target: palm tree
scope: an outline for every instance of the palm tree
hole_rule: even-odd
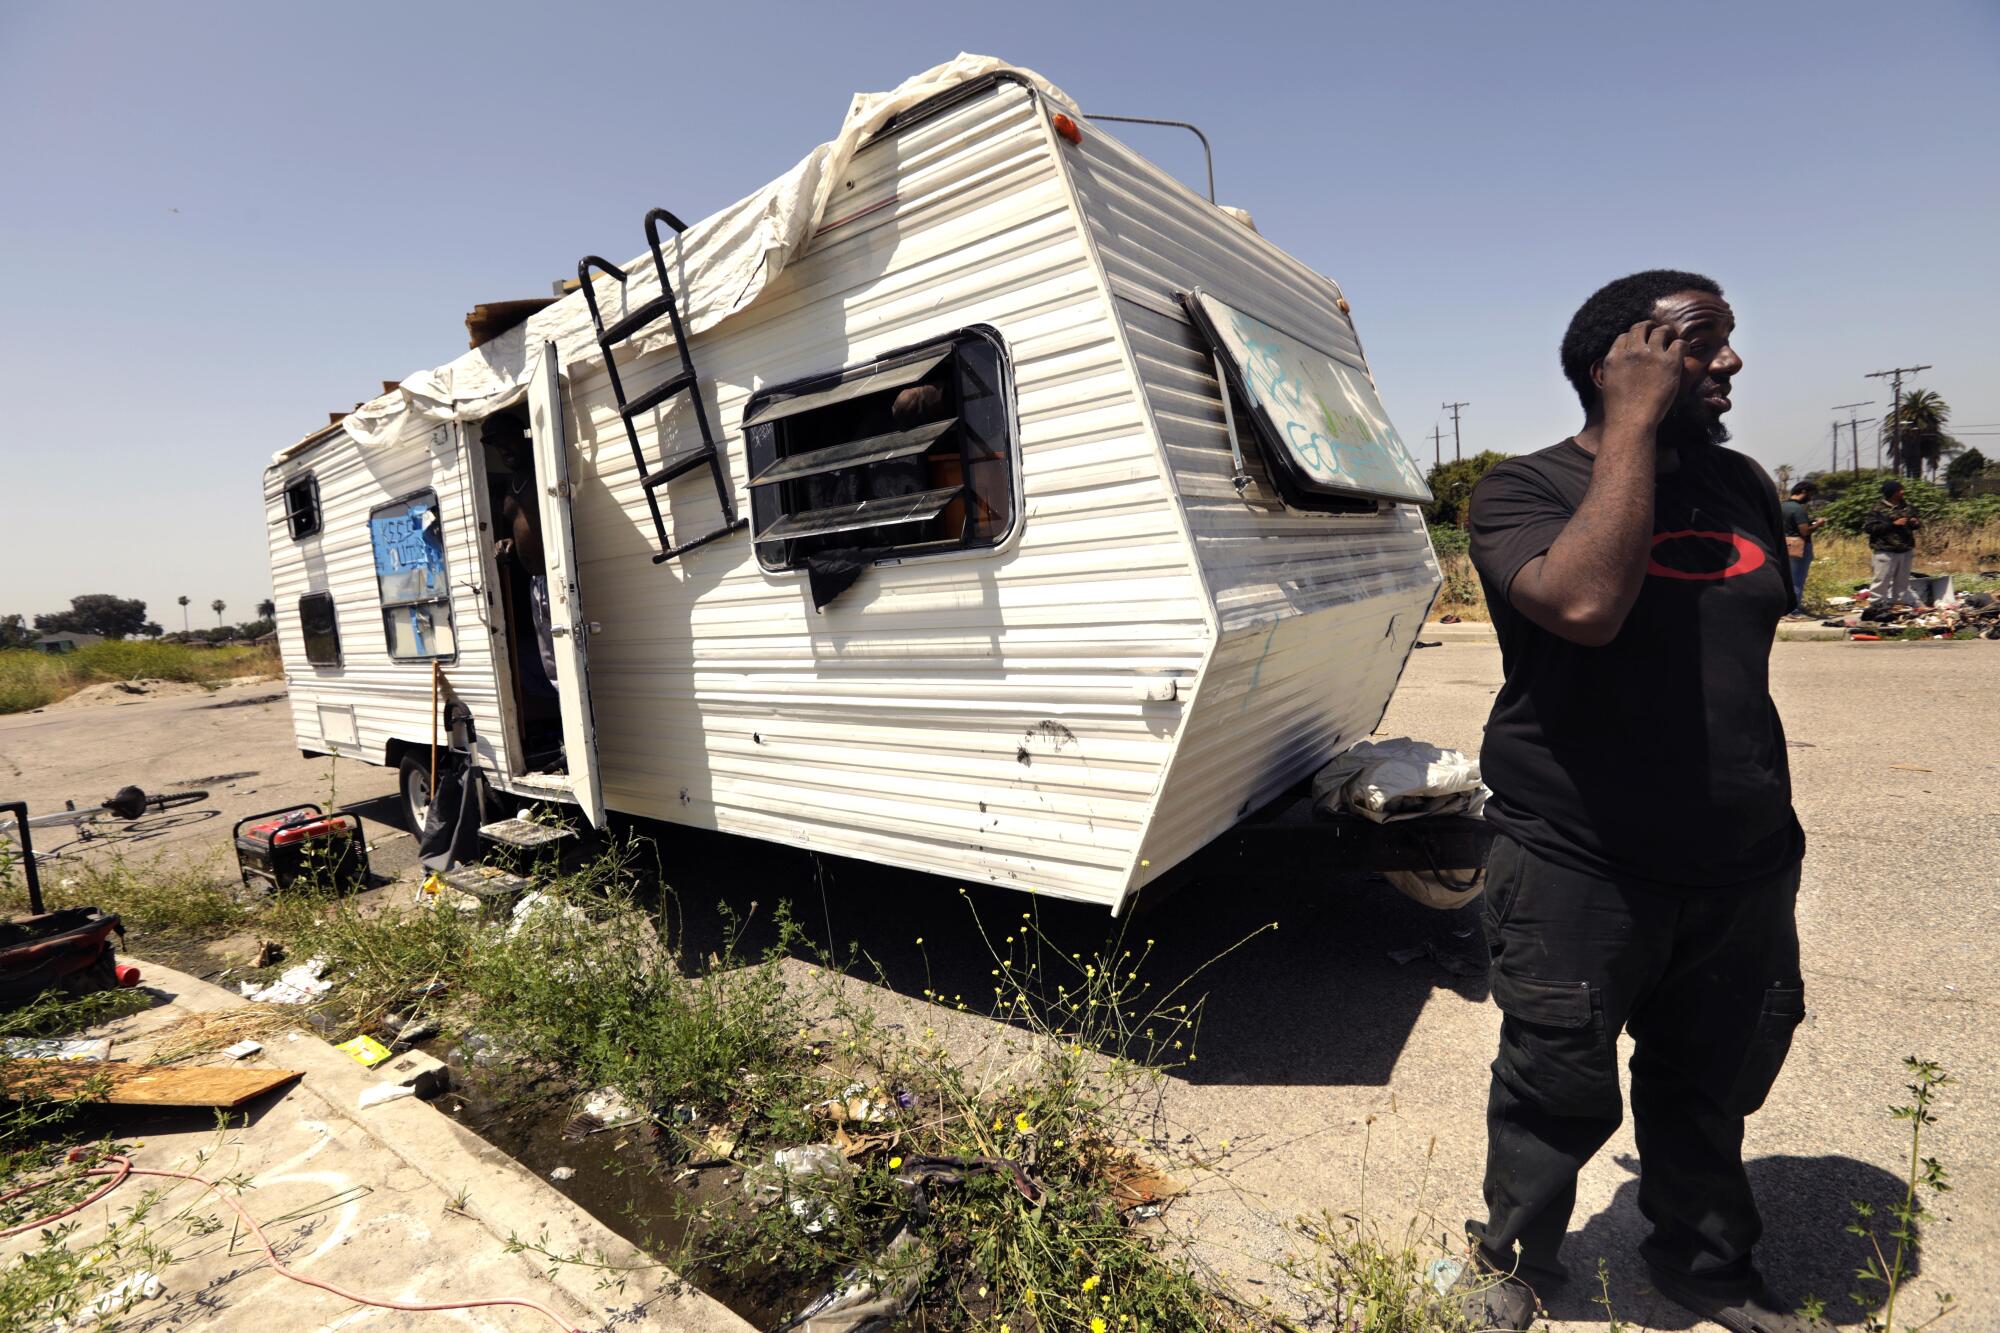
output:
[[[189,632],[188,615],[188,608],[191,602],[190,596],[182,595],[177,598],[179,606],[183,609],[184,625],[184,633]]]
[[[256,604],[256,614],[261,619],[270,620],[275,618],[275,601],[267,599]]]
[[[1889,448],[1891,469],[1911,478],[1917,478],[1926,470],[1934,473],[1944,452],[1955,443],[1943,430],[1950,417],[1950,406],[1934,390],[1914,389],[1903,395],[1891,414],[1884,418],[1880,431],[1881,440]],[[1901,453],[1897,453],[1897,440],[1900,433]]]
[[[223,599],[217,598],[211,602],[210,607],[218,615],[218,626],[221,627],[223,623],[222,619],[222,615],[227,606]]]

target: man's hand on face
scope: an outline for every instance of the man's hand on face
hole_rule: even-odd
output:
[[[1682,387],[1685,345],[1668,326],[1643,319],[1616,340],[1601,363],[1601,387],[1607,427],[1652,432],[1667,415]]]

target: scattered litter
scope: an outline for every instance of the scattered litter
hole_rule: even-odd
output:
[[[1442,641],[1425,641],[1419,640],[1414,642],[1413,648],[1418,649],[1423,649],[1434,648],[1442,645]]]
[[[389,1059],[392,1054],[388,1048],[371,1036],[365,1034],[336,1045],[335,1049],[342,1051],[366,1067],[372,1068]]]
[[[549,1172],[549,1177],[556,1181],[566,1181],[574,1177],[577,1171],[572,1167],[566,1165],[556,1167]]]
[[[454,1063],[483,1068],[505,1061],[509,1058],[506,1048],[496,1039],[484,1033],[473,1031],[465,1034],[449,1054]]]
[[[1102,1173],[1121,1212],[1136,1220],[1160,1216],[1173,1200],[1188,1192],[1188,1184],[1169,1175],[1161,1168],[1129,1150],[1114,1150]]]
[[[538,890],[524,894],[512,909],[512,921],[507,930],[508,937],[512,938],[537,918],[552,914],[563,919],[587,924],[589,920],[587,913],[572,904],[562,902],[548,894]]]
[[[1856,599],[1850,596],[1837,596],[1825,599],[1825,605],[1837,607],[1855,605]]]
[[[818,1234],[835,1216],[832,1200],[794,1191],[810,1188],[812,1182],[832,1183],[846,1180],[857,1173],[857,1168],[833,1145],[821,1143],[777,1150],[766,1163],[745,1173],[744,1188],[755,1204],[766,1205],[784,1198],[787,1208],[808,1233]]]
[[[1426,1270],[1426,1281],[1440,1296],[1448,1294],[1466,1268],[1464,1262],[1455,1258],[1441,1257],[1431,1261]]]
[[[139,1302],[156,1298],[162,1293],[163,1286],[157,1275],[149,1271],[140,1271],[128,1276],[78,1309],[71,1320],[57,1318],[51,1326],[51,1333],[67,1333],[73,1329],[80,1329],[91,1323],[118,1315]]]
[[[1930,773],[1935,770],[1908,763],[1895,763],[1888,766],[1891,770],[1924,773]]]
[[[365,1109],[381,1104],[414,1096],[415,1092],[411,1086],[397,1084],[379,1083],[370,1086],[361,1093],[358,1099],[358,1107]]]
[[[602,1088],[591,1094],[586,1100],[583,1108],[566,1123],[563,1130],[563,1137],[574,1140],[609,1130],[622,1128],[644,1121],[644,1114],[632,1106],[613,1088]]]
[[[257,1054],[263,1050],[262,1044],[254,1040],[246,1039],[225,1048],[223,1053],[234,1060],[241,1060]]]
[[[241,983],[240,989],[245,998],[256,1003],[295,1005],[308,1003],[331,989],[332,982],[323,979],[322,975],[327,965],[325,959],[316,957],[286,970],[277,981],[261,987],[249,981]]]
[[[850,1122],[879,1123],[889,1120],[894,1113],[897,1104],[878,1088],[872,1089],[861,1083],[852,1083],[838,1097],[825,1100],[810,1107],[812,1113],[839,1123]]]
[[[384,1017],[381,1025],[394,1036],[396,1047],[406,1047],[437,1033],[440,1029],[439,1021],[429,1017],[419,1018],[392,1014]]]
[[[109,1058],[111,1042],[109,1038],[91,1039],[11,1038],[0,1042],[0,1054],[10,1058],[39,1059],[69,1061],[101,1061]]]

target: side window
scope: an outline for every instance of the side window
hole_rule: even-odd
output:
[[[298,606],[307,662],[314,665],[339,666],[342,660],[337,621],[333,599],[327,592],[312,592],[299,597]]]
[[[425,491],[371,511],[370,532],[389,657],[402,661],[453,657],[456,652],[441,521],[435,492]]]
[[[744,422],[749,461],[754,540],[761,565],[771,571],[801,568],[810,557],[825,555],[867,562],[887,557],[932,554],[997,545],[1012,531],[1016,515],[1010,375],[998,337],[987,329],[972,329],[864,364],[761,391],[747,405]]]
[[[284,493],[286,512],[291,538],[296,541],[317,534],[322,529],[316,477],[309,473],[288,484]]]

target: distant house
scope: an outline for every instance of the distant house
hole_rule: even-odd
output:
[[[32,645],[36,650],[51,654],[72,653],[82,647],[103,641],[103,636],[88,633],[54,632],[41,637]]]

